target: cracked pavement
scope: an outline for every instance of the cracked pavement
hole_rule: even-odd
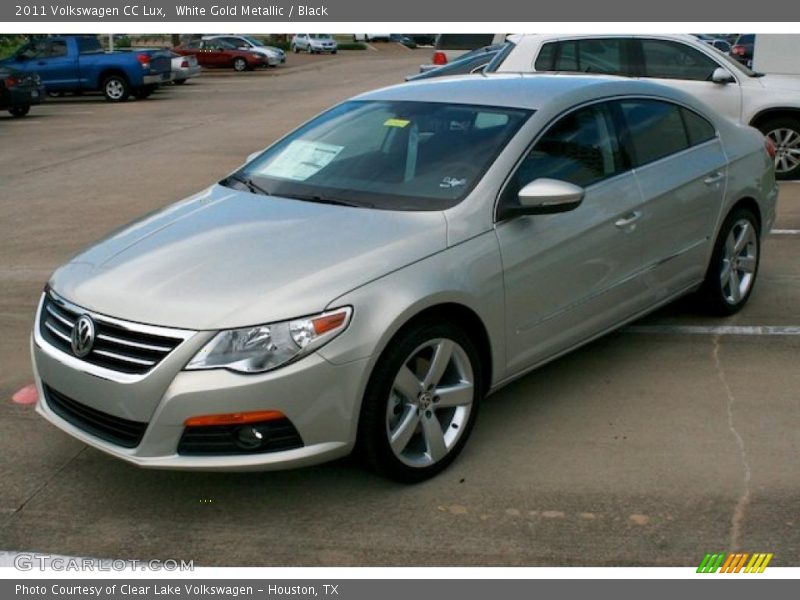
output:
[[[697,565],[707,551],[774,552],[773,566],[800,566],[800,371],[797,367],[800,335],[692,334],[672,326],[800,326],[800,235],[771,235],[764,244],[760,277],[749,306],[737,316],[719,321],[696,315],[687,302],[675,303],[635,325],[652,327],[648,333],[616,332],[515,382],[486,401],[469,445],[451,469],[432,481],[407,488],[376,478],[349,460],[297,471],[243,475],[142,471],[86,447],[39,419],[30,407],[11,403],[11,395],[31,381],[27,339],[40,289],[52,270],[85,245],[138,216],[202,189],[288,130],[330,104],[363,90],[399,81],[429,59],[430,51],[382,51],[320,58],[319,64],[276,77],[264,75],[202,77],[179,88],[166,88],[149,100],[116,106],[91,97],[50,100],[21,121],[0,117],[0,329],[0,451],[0,549],[113,558],[185,558],[199,565]],[[782,184],[778,229],[800,230],[800,184]]]

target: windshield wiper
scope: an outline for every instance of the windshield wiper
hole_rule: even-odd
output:
[[[323,204],[353,207],[373,207],[372,204],[361,202],[354,202],[338,198],[316,194],[310,194],[306,195],[300,194],[281,194],[281,196],[293,199]]]
[[[242,184],[246,186],[251,193],[255,193],[270,196],[268,195],[272,195],[269,191],[261,187],[257,184],[250,178],[241,175],[237,173],[234,173],[222,181],[226,182],[232,180]]]

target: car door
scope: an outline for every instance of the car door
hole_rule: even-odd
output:
[[[714,230],[722,206],[727,176],[727,159],[716,131],[711,121],[692,110],[667,101],[648,98],[630,98],[615,102],[627,129],[623,141],[633,162],[635,175],[644,201],[640,229],[646,241],[643,250],[644,270],[643,277],[652,298],[658,300],[674,295],[699,282],[704,278],[707,260]]]
[[[221,41],[217,39],[212,40],[207,40],[203,42],[203,54],[207,66],[212,67],[226,67],[232,60]]]
[[[66,41],[58,39],[53,40],[43,39],[34,41],[20,49],[13,64],[14,68],[30,73],[38,73],[45,85],[52,90],[69,89],[77,87],[77,67],[74,59],[68,56]]]
[[[496,232],[503,262],[506,297],[507,349],[509,374],[515,373],[569,348],[593,335],[600,333],[642,309],[646,289],[640,281],[642,238],[636,222],[641,214],[641,197],[636,180],[621,149],[608,103],[597,103],[576,109],[562,116],[536,141],[508,180],[499,200]],[[503,220],[503,208],[517,202],[517,194],[524,185],[538,178],[560,179],[581,186],[586,190],[582,204],[572,211],[550,215],[520,216]]]
[[[742,92],[738,81],[729,83],[716,83],[711,80],[712,73],[719,67],[723,67],[736,78],[732,71],[706,53],[683,42],[664,39],[639,38],[636,66],[639,75],[663,84],[680,89],[698,98],[723,115],[738,121],[741,117],[742,103]],[[708,52],[714,52],[709,47]]]

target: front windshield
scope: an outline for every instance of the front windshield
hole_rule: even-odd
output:
[[[263,46],[262,42],[259,41],[253,38],[245,36],[244,35],[242,39],[243,39],[253,46]]]
[[[511,137],[532,112],[518,109],[440,103],[385,101],[351,101],[335,107],[275,144],[223,183],[234,186],[243,181],[252,181],[259,191],[273,195],[316,201],[330,201],[393,210],[443,210],[461,201],[478,181]]]
[[[326,41],[332,39],[330,34],[309,34],[310,39],[324,40]]]

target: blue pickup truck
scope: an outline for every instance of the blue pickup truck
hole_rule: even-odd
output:
[[[156,50],[105,52],[96,36],[52,36],[43,38],[37,38],[17,49],[11,57],[0,61],[0,65],[28,73],[38,73],[48,93],[79,93],[93,91],[101,91],[109,102],[123,102],[131,95],[141,99],[147,97],[155,91],[161,83],[168,82],[171,76],[171,58],[168,52]]]

